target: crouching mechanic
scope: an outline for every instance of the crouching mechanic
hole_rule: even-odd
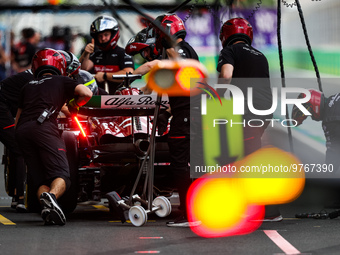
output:
[[[16,119],[16,138],[22,150],[23,155],[27,165],[27,170],[28,177],[37,192],[38,197],[43,207],[41,215],[47,225],[51,224],[64,225],[66,221],[65,215],[59,206],[57,201],[70,186],[70,176],[68,163],[66,153],[65,145],[60,135],[57,124],[57,116],[62,106],[71,99],[75,97],[74,106],[77,107],[84,105],[92,96],[92,92],[85,86],[67,77],[63,77],[66,75],[66,61],[60,53],[52,49],[44,49],[37,52],[32,59],[32,69],[35,79],[29,82],[21,91]]]
[[[25,71],[11,76],[0,82],[0,95],[0,141],[5,145],[9,152],[9,159],[10,163],[9,165],[8,188],[9,195],[13,197],[11,207],[19,212],[26,212],[26,209],[24,201],[24,191],[26,176],[26,166],[20,150],[15,139],[14,120],[18,107],[18,99],[23,86],[34,78],[32,71],[29,69]],[[86,71],[80,70],[80,63],[76,56],[70,52],[59,50],[58,52],[60,53],[65,57],[67,66],[66,68],[66,72],[68,76],[78,80],[78,82],[88,86],[93,93],[93,94],[97,94],[98,87],[92,75]],[[67,107],[64,107],[64,114],[68,113]],[[102,93],[107,94],[103,89]]]
[[[316,121],[322,121],[322,126],[326,139],[326,145],[327,149],[326,154],[326,164],[332,164],[334,171],[338,169],[340,165],[340,132],[339,134],[340,126],[340,93],[338,93],[327,98],[326,98],[322,92],[316,90],[310,89],[311,97],[309,101],[303,105],[311,114],[311,118]],[[294,105],[292,112],[292,118],[297,122],[297,126],[302,124],[303,122],[308,116],[302,113],[299,108]],[[302,93],[297,98],[304,98],[306,94]]]

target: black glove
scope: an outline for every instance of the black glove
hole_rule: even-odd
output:
[[[165,112],[158,115],[157,124],[158,131],[158,135],[163,135],[164,133],[167,129],[168,123],[168,119],[169,119],[171,115],[172,114],[167,111],[165,111]]]

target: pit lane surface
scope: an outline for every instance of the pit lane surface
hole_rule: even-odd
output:
[[[67,217],[67,222],[65,226],[44,226],[40,215],[33,213],[19,214],[9,207],[11,201],[5,192],[3,178],[0,178],[0,254],[126,254],[149,253],[172,254],[301,254],[339,254],[340,246],[339,238],[340,230],[340,218],[330,219],[296,219],[294,214],[308,212],[319,212],[323,209],[332,212],[340,207],[325,208],[325,205],[334,205],[339,198],[339,179],[326,179],[310,178],[306,180],[306,186],[304,191],[298,199],[292,203],[280,206],[280,210],[284,218],[283,222],[271,223],[263,223],[258,230],[248,235],[211,239],[201,238],[186,228],[171,228],[166,226],[165,222],[178,216],[177,204],[178,200],[177,196],[170,199],[173,205],[173,213],[166,218],[159,218],[154,215],[149,215],[149,220],[145,226],[137,228],[130,223],[123,224],[112,218],[104,203],[78,205],[76,211]],[[307,143],[305,137],[300,138],[299,133],[293,137],[295,153],[303,163],[323,162],[324,156],[321,149],[311,141]],[[265,143],[277,146],[288,151],[289,147],[285,131],[275,128],[267,128],[265,139]],[[0,170],[3,174],[3,165]],[[219,210],[218,205],[215,210]]]
[[[67,217],[67,222],[65,226],[44,226],[40,215],[33,213],[21,214],[10,208],[10,199],[4,191],[3,179],[1,177],[0,188],[0,254],[126,254],[149,253],[172,254],[284,254],[339,254],[340,245],[338,237],[340,233],[340,218],[320,220],[314,219],[296,219],[294,214],[304,212],[318,212],[323,209],[326,202],[334,202],[332,195],[336,193],[336,186],[332,182],[313,179],[307,180],[306,187],[302,195],[295,202],[279,207],[285,220],[275,223],[263,223],[258,230],[248,235],[211,239],[207,239],[197,236],[187,228],[171,228],[166,226],[166,221],[172,219],[178,215],[178,200],[176,196],[170,199],[173,205],[173,213],[166,218],[159,218],[155,215],[149,215],[149,221],[142,227],[135,227],[130,223],[122,223],[112,218],[104,203],[94,204],[79,204],[76,211]],[[271,129],[266,133],[276,137],[280,135],[277,130]],[[296,144],[296,148],[305,145]],[[330,212],[336,209],[326,209]]]

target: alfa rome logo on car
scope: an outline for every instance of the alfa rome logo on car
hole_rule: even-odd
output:
[[[136,95],[134,96],[113,96],[106,100],[104,104],[108,106],[115,106],[118,108],[126,107],[131,106],[146,106],[155,105],[156,99],[156,97],[151,96],[147,95],[141,96]],[[164,100],[163,102],[162,100],[162,104],[168,104],[168,100]]]
[[[111,108],[126,108],[141,107],[154,108],[155,106],[156,99],[157,95],[127,95],[129,96],[123,95],[107,95],[103,96],[93,96],[90,101],[85,105],[90,107]],[[169,105],[169,100],[167,96],[163,96],[161,102],[162,105]]]

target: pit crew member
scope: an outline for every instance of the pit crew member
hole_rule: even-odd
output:
[[[269,109],[272,104],[272,97],[269,79],[269,66],[266,57],[259,51],[251,46],[253,39],[253,30],[251,24],[246,20],[242,18],[236,18],[226,21],[223,25],[220,32],[220,38],[223,48],[220,53],[217,69],[220,73],[219,77],[224,79],[227,84],[232,84],[238,86],[244,94],[246,99],[247,89],[250,86],[254,88],[254,98],[253,100],[255,109]],[[244,128],[245,150],[245,156],[262,147],[261,146],[261,137],[269,122],[267,121],[263,127],[255,128],[247,126]],[[244,118],[245,120],[256,119],[271,119],[273,115],[265,116],[258,116],[251,113],[246,106],[246,110]],[[258,86],[256,77],[257,78],[268,78],[260,80],[266,83]],[[237,79],[239,78],[249,78],[247,79]]]
[[[228,84],[233,84],[241,89],[246,99],[248,86],[253,88],[253,104],[255,109],[260,110],[266,110],[271,108],[272,104],[272,96],[269,77],[269,67],[268,62],[263,53],[251,46],[253,39],[253,29],[250,23],[246,20],[242,18],[234,18],[225,22],[221,28],[219,37],[223,48],[220,53],[217,68],[219,73],[219,78],[223,78],[223,83]],[[261,123],[257,124],[253,121],[250,127],[247,123],[243,128],[244,142],[244,155],[248,155],[262,147],[261,138],[269,123],[266,119],[271,119],[273,115],[259,116],[250,112],[245,101],[245,114],[243,117],[246,123],[250,120],[254,119],[258,119],[262,120],[264,124]],[[282,216],[276,206],[266,206],[266,210],[265,221],[282,221]]]
[[[19,212],[26,212],[24,200],[24,194],[26,171],[26,167],[20,150],[15,138],[14,118],[18,108],[18,99],[23,86],[34,78],[32,71],[30,69],[11,76],[0,82],[0,141],[4,144],[8,151],[10,164],[9,165],[8,182],[9,194],[12,198],[11,207]]]
[[[75,97],[73,107],[78,107],[84,105],[92,97],[92,93],[88,88],[65,76],[66,74],[66,61],[60,53],[52,49],[44,49],[37,52],[32,59],[32,71],[35,78],[26,85],[22,90],[20,95],[18,109],[15,122],[16,128],[16,138],[22,151],[28,169],[27,173],[33,185],[37,191],[37,195],[40,200],[43,207],[41,215],[47,225],[52,224],[63,225],[67,222],[65,216],[59,206],[57,201],[68,188],[70,184],[68,163],[66,155],[65,145],[60,135],[57,124],[57,117],[61,108],[66,102]]]
[[[123,80],[113,80],[112,75],[132,73],[134,69],[134,63],[132,57],[126,54],[123,48],[119,47],[117,44],[119,37],[119,29],[117,21],[113,18],[108,16],[100,16],[92,22],[90,29],[90,34],[93,39],[91,43],[87,44],[83,53],[79,60],[80,60],[82,69],[94,73],[99,87],[105,89],[105,82],[108,82],[109,94],[114,94],[117,88]],[[95,50],[95,46],[100,49]]]
[[[311,118],[316,121],[322,121],[322,126],[326,140],[326,148],[327,146],[325,164],[332,164],[334,169],[335,170],[339,169],[340,163],[340,159],[339,155],[340,151],[340,136],[339,132],[340,124],[340,94],[338,93],[327,98],[323,93],[317,90],[310,89],[311,98],[308,102],[303,104],[307,110],[311,113]],[[308,116],[303,114],[299,109],[299,108],[294,105],[292,112],[292,118],[297,121],[297,125],[301,125]],[[305,94],[301,93],[298,98],[304,98]]]

